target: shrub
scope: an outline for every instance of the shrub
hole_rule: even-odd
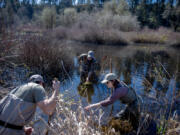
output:
[[[70,38],[73,40],[75,40],[88,43],[100,44],[104,44],[119,45],[127,45],[128,42],[126,41],[124,37],[121,33],[122,32],[120,32],[116,30],[103,30],[100,28],[94,25],[93,24],[90,28],[90,24],[89,27],[80,29],[74,27],[72,28],[70,33],[72,34]]]
[[[68,37],[68,33],[69,29],[65,27],[61,26],[57,27],[57,28],[53,30],[52,35],[53,37],[52,38],[57,40],[66,39]]]
[[[97,15],[98,20],[97,21],[99,26],[103,28],[101,29],[107,29],[105,28],[111,29],[109,28],[113,29],[117,29],[121,31],[125,31],[126,32],[139,30],[139,22],[137,20],[136,16],[133,16],[129,14],[130,15],[114,15],[110,13],[106,12],[103,12]]]
[[[34,36],[34,37],[29,38],[22,46],[20,50],[20,60],[29,67],[31,68],[31,71],[36,72],[38,72],[45,75],[46,78],[53,77],[57,77],[61,75],[64,71],[64,66],[67,71],[70,71],[70,67],[72,66],[72,62],[68,55],[64,51],[66,48],[60,46],[55,43],[50,39],[52,37],[48,36],[41,36],[43,37],[38,36]],[[63,66],[62,64],[63,61]]]
[[[125,32],[131,31],[135,31],[139,29],[139,24],[137,20],[136,16],[130,16],[132,15],[125,16],[121,16],[117,15],[113,17],[112,26],[113,28],[118,29],[121,31],[127,31]]]
[[[104,7],[104,11],[106,11],[112,13],[114,15],[126,15],[130,14],[128,5],[126,1],[125,0],[121,0],[117,2],[116,0],[111,0],[113,1],[107,2],[105,3]]]
[[[48,7],[44,8],[41,14],[40,19],[43,24],[45,28],[50,29],[54,28],[56,24],[56,18],[57,14],[55,8],[53,7],[51,8]]]
[[[66,26],[70,26],[76,22],[77,17],[77,13],[75,9],[73,8],[67,8],[64,10],[64,13],[65,14],[61,15],[60,20],[62,25]]]

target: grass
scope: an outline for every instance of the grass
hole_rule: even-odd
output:
[[[129,121],[122,121],[113,119],[108,122],[108,120],[106,125],[102,125],[102,119],[104,116],[104,111],[99,108],[95,110],[90,110],[90,112],[86,112],[83,108],[82,102],[80,99],[77,101],[73,100],[74,94],[73,96],[69,90],[70,95],[69,93],[68,99],[64,98],[63,95],[60,95],[59,98],[55,114],[53,116],[49,125],[45,120],[44,122],[47,127],[48,125],[49,132],[53,135],[61,134],[74,135],[80,134],[84,135],[88,134],[103,135],[103,134],[110,135],[118,135],[130,132],[132,131],[132,127]],[[159,105],[161,104],[161,98],[166,99],[166,97],[159,97],[155,99],[152,100],[157,102],[157,104],[153,104],[145,105],[142,106],[142,111],[144,114],[144,119],[141,120],[139,124],[139,130],[141,134],[145,133],[146,131],[146,126],[148,126],[152,119],[157,125],[157,131],[158,135],[175,135],[180,133],[180,124],[177,120],[173,120],[171,116],[171,114],[170,113],[167,119],[166,117],[167,109],[170,103],[163,102],[163,105]],[[154,71],[158,79],[162,79],[167,75],[163,75],[168,73],[165,67],[157,60],[155,66],[155,71]],[[157,111],[153,113],[155,114],[151,116],[150,117],[151,113],[147,111],[150,107],[151,109],[156,106]],[[154,127],[149,127],[153,129]],[[37,130],[34,131],[38,132]]]
[[[44,34],[51,37],[53,41],[59,41],[64,40],[69,41],[67,40],[79,41],[77,42],[87,43],[99,45],[117,45],[121,46],[128,45],[134,43],[139,44],[159,44],[172,45],[176,47],[178,47],[180,43],[179,39],[180,35],[179,33],[173,32],[171,30],[163,28],[159,28],[158,30],[153,30],[146,28],[140,30],[125,32],[121,31],[117,29],[106,27],[101,28],[93,23],[88,23],[85,27],[84,24],[74,24],[72,27],[68,27],[60,26],[52,30],[48,30],[43,32],[41,32],[41,36],[44,36]]]
[[[131,37],[131,41],[135,43],[140,43],[155,44],[163,44],[167,43],[169,34],[167,31],[166,33],[164,29],[162,30],[155,30],[157,31],[153,30],[145,29],[141,31],[136,32],[138,33],[133,33],[135,34]]]
[[[121,46],[128,45],[134,43],[139,44],[158,44],[173,45],[174,47],[178,47],[180,43],[179,39],[180,35],[180,34],[169,29],[164,28],[160,28],[156,30],[148,29],[149,28],[140,29],[136,29],[129,31],[124,31],[117,28],[112,27],[108,25],[109,26],[104,26],[98,25],[96,21],[90,19],[97,19],[96,17],[90,16],[89,20],[85,22],[82,18],[81,22],[77,22],[68,27],[63,26],[61,25],[51,30],[45,30],[41,28],[36,28],[35,26],[33,31],[33,28],[28,30],[28,32],[32,32],[37,31],[36,29],[41,32],[38,32],[31,35],[44,36],[44,33],[49,36],[55,41],[59,41],[64,40],[68,41],[69,40],[78,41],[78,42],[94,44],[99,45],[117,45]],[[21,28],[23,29],[21,30],[18,31],[26,31],[25,26]],[[123,28],[126,27],[124,23],[121,27]]]
[[[74,40],[87,43],[91,43],[99,45],[103,44],[110,45],[121,45],[119,46],[127,45],[128,43],[128,41],[124,38],[122,33],[116,30],[103,30],[98,27],[92,26],[93,27],[79,29],[77,28],[72,28],[71,31],[71,36],[69,38],[72,40]]]
[[[169,43],[172,47],[179,48],[180,46],[180,33],[171,33],[171,35],[169,37],[171,42]]]
[[[172,132],[175,134],[177,133],[179,134],[180,132],[176,129],[177,127],[178,119],[172,119],[173,111],[173,107],[174,101],[176,94],[176,84],[175,82],[171,85],[173,85],[172,90],[172,97],[173,98],[169,99],[165,96],[158,94],[158,96],[156,96],[155,101],[160,103],[162,105],[159,105],[158,110],[153,116],[157,123],[157,129],[158,135],[163,135],[167,134],[169,135],[171,131]],[[167,91],[168,87],[166,85],[170,83],[171,79],[177,80],[178,72],[178,62],[175,68],[174,74],[173,78],[171,75],[160,61],[158,57],[157,56],[154,60],[157,62],[153,62],[154,68],[152,73],[150,74],[156,77],[155,78],[159,84],[160,89],[163,91]],[[149,89],[154,90],[155,90],[157,94],[159,88],[153,88],[151,83],[146,78],[147,87],[150,83]],[[176,128],[171,125],[173,125],[175,124],[176,122]],[[151,107],[150,105],[147,107]],[[144,110],[148,113],[148,111]],[[152,108],[154,106],[153,104]],[[161,103],[162,102],[164,103]]]
[[[47,127],[48,125],[49,132],[50,134],[57,135],[62,134],[73,135],[80,134],[84,135],[89,134],[101,134],[101,132],[98,127],[98,121],[100,121],[99,117],[96,117],[98,116],[93,114],[94,112],[90,111],[91,115],[87,117],[82,106],[81,102],[74,102],[73,100],[65,101],[67,100],[62,98],[64,97],[61,95],[59,95],[59,99],[57,105],[56,112],[54,113],[49,125],[44,121],[43,121]],[[72,107],[75,106],[77,107],[76,111],[73,111]],[[101,110],[99,113],[99,116],[103,115],[102,114]],[[97,122],[97,125],[94,123]],[[36,132],[38,132],[37,130]]]
[[[12,36],[15,36],[11,34],[13,33],[5,33],[2,35],[0,35],[0,58],[2,61],[3,57],[7,56],[10,52],[12,47],[13,47],[17,44],[16,43],[13,39],[14,37]]]
[[[99,108],[95,110],[89,110],[91,111],[87,112],[84,110],[80,100],[75,102],[74,100],[67,100],[63,98],[63,95],[59,95],[59,99],[57,104],[56,111],[53,115],[51,119],[49,125],[43,118],[39,118],[42,123],[44,123],[45,127],[41,127],[44,129],[38,129],[36,127],[36,122],[32,123],[35,129],[35,134],[39,133],[40,131],[41,130],[46,130],[43,132],[47,133],[47,129],[48,129],[48,133],[52,135],[58,135],[60,134],[65,135],[63,134],[70,135],[88,135],[92,134],[97,135],[104,135],[102,134],[111,135],[120,135],[119,131],[122,131],[122,133],[127,133],[132,130],[132,126],[131,125],[128,121],[112,120],[105,126],[102,125],[101,120],[104,114],[103,110]],[[72,108],[76,107],[76,109],[75,110]]]
[[[29,68],[33,69],[34,72],[40,72],[50,78],[58,75],[63,72],[62,60],[64,62],[64,66],[69,72],[72,65],[72,62],[69,57],[66,53],[66,46],[59,44],[60,43],[55,41],[63,39],[65,38],[68,39],[70,38],[84,42],[89,42],[96,43],[100,42],[101,43],[118,43],[122,40],[118,41],[118,37],[118,36],[122,34],[118,31],[112,30],[114,31],[104,31],[105,34],[102,36],[101,30],[97,29],[88,29],[78,29],[77,33],[76,35],[74,29],[71,31],[74,37],[69,37],[69,34],[63,34],[58,37],[58,32],[54,35],[49,35],[53,31],[50,31],[47,35],[45,34],[42,36],[36,36],[28,37],[24,44],[21,44],[19,52],[18,52],[21,63],[23,63]],[[116,121],[103,130],[101,122],[104,112],[99,107],[96,111],[91,110],[89,113],[85,112],[82,105],[81,100],[77,101],[72,100],[73,95],[69,95],[68,99],[64,99],[60,94],[56,110],[50,122],[50,126],[46,121],[41,120],[45,123],[46,127],[41,127],[45,130],[48,129],[51,134],[55,135],[60,133],[69,135],[84,134],[94,134],[98,135],[103,134],[119,134],[115,132],[119,126],[122,127],[121,123]],[[158,134],[164,134],[168,133],[170,134],[174,134],[178,133],[179,127],[179,123],[175,120],[170,120],[170,114],[168,120],[165,118],[165,114],[168,104],[163,103],[163,110],[157,112],[157,116],[154,118],[158,125]],[[154,70],[156,76],[160,83],[163,83],[164,74],[168,73],[165,68],[162,64],[158,63]],[[126,131],[131,129],[126,120],[127,127]],[[35,128],[35,133],[39,133],[38,129]],[[89,34],[83,35],[86,31]],[[148,113],[148,110],[144,110],[145,113]],[[116,42],[113,41],[116,41],[112,38],[116,38],[117,40]],[[63,32],[67,30],[63,28]],[[145,126],[141,122],[140,125]],[[153,86],[149,81],[150,86]],[[162,116],[159,119],[158,115]],[[61,33],[61,27],[59,33]],[[90,33],[89,30],[93,30]],[[153,32],[148,34],[150,35],[152,34]],[[91,34],[94,34],[93,37]],[[90,34],[89,36],[86,35]]]
[[[178,121],[171,119],[170,119],[168,123],[167,132],[168,135],[179,135],[180,133],[180,123]]]

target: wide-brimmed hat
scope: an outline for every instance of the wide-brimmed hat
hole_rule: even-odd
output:
[[[88,51],[88,56],[87,57],[95,58],[94,57],[94,52],[92,51]]]
[[[106,74],[106,76],[105,76],[103,81],[100,82],[104,84],[107,83],[109,81],[117,79],[116,75],[113,73],[108,73],[110,74]]]
[[[31,82],[43,82],[44,83],[43,77],[41,75],[37,74],[33,75],[29,78],[30,83]]]

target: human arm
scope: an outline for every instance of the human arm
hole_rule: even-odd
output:
[[[111,96],[105,100],[102,101],[94,104],[89,105],[85,107],[85,110],[89,110],[89,109],[98,107],[102,106],[106,106],[113,103],[115,99],[111,97],[114,97],[112,96]]]
[[[116,101],[120,99],[121,97],[125,96],[128,92],[128,88],[126,87],[119,87],[121,88],[117,88],[110,97],[105,100],[100,102],[100,104],[104,107],[108,106],[108,105],[112,104]]]
[[[41,109],[42,109],[43,112],[48,115],[51,115],[54,111],[56,107],[56,102],[58,101],[56,101],[58,97],[59,93],[60,86],[60,82],[58,81],[53,81],[53,85],[52,86],[54,90],[54,91],[52,95],[49,99],[46,99],[37,103],[37,106]]]
[[[98,103],[92,104],[85,107],[85,108],[83,109],[88,110],[95,107],[99,107],[101,105],[100,102]]]
[[[91,70],[89,73],[88,71],[88,75],[86,79],[86,82],[89,82],[90,78],[93,73]]]
[[[88,110],[95,107],[101,106],[105,107],[111,104],[112,104],[121,97],[125,96],[127,93],[128,89],[125,87],[120,87],[122,88],[117,88],[113,93],[111,96],[104,100],[100,102],[94,104],[88,105],[90,106],[85,107],[85,110]]]
[[[86,80],[87,81],[89,81],[90,78],[95,71],[95,60],[93,58],[91,65],[90,63],[88,74]]]

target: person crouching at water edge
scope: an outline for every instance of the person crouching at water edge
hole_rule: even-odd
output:
[[[123,120],[129,120],[131,123],[135,131],[136,130],[137,130],[139,122],[140,110],[140,106],[138,101],[138,97],[134,89],[130,88],[123,82],[118,81],[116,76],[114,73],[111,73],[107,74],[102,82],[102,83],[107,85],[107,87],[113,89],[113,91],[112,95],[105,100],[94,104],[89,105],[85,107],[85,110],[88,110],[94,107],[102,106],[105,107],[109,105],[114,103],[115,101],[119,99],[122,103],[127,105],[125,109],[119,113],[118,113],[116,118],[119,118]]]
[[[0,135],[29,135],[32,133],[33,129],[30,127],[25,127],[32,119],[35,113],[36,107],[37,105],[45,114],[50,115],[54,112],[56,105],[56,103],[58,96],[60,88],[60,82],[54,80],[52,86],[54,90],[53,95],[49,98],[50,99],[46,98],[45,88],[44,90],[43,85],[44,81],[42,76],[40,75],[32,75],[29,80],[30,80],[28,83],[14,89],[6,96],[0,101]]]

